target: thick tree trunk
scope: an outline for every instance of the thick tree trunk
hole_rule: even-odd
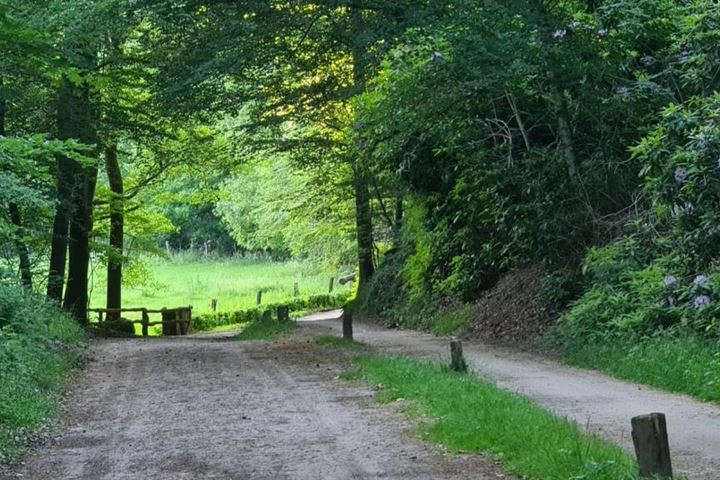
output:
[[[375,270],[373,254],[374,243],[371,206],[370,207],[371,197],[369,191],[367,174],[363,165],[362,150],[362,145],[354,166],[354,184],[356,207],[356,222],[358,249],[358,256],[359,274],[358,281],[361,289],[370,280]],[[363,12],[355,7],[351,12],[351,23],[353,43],[353,69],[354,91],[356,95],[364,91],[367,72],[368,59],[367,54],[368,42],[365,22],[363,16]]]
[[[88,289],[88,279],[90,255],[90,241],[92,233],[92,209],[98,170],[97,164],[81,165],[71,159],[58,158],[58,197],[59,203],[55,218],[51,256],[51,267],[48,290],[49,298],[58,299],[62,291],[66,250],[68,254],[68,277],[63,300],[63,307],[71,313],[81,323],[87,323]],[[76,86],[66,79],[58,95],[58,138],[63,139],[73,138],[84,144],[91,145],[96,143],[96,120],[91,101],[88,85]]]
[[[91,252],[90,245],[93,222],[93,202],[98,170],[96,166],[86,166],[81,171],[81,181],[75,190],[74,199],[74,212],[70,219],[68,258],[68,278],[64,297],[63,306],[81,323],[85,324],[88,320],[87,314],[88,300],[88,283],[90,256]]]
[[[110,209],[110,225],[109,244],[110,250],[108,260],[106,309],[120,309],[122,304],[122,276],[124,233],[124,188],[122,174],[118,160],[117,149],[114,145],[106,149],[105,156],[105,166],[111,192]],[[108,313],[108,319],[119,319],[119,313],[115,315]]]

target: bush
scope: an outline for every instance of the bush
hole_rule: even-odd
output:
[[[348,302],[349,298],[347,293],[342,293],[338,294],[330,294],[314,295],[307,297],[299,297],[286,302],[267,304],[263,304],[249,309],[230,312],[226,312],[194,316],[192,319],[192,326],[194,330],[208,330],[222,326],[260,321],[263,313],[268,310],[275,311],[277,307],[283,305],[288,306],[290,312],[295,314],[305,311],[309,311],[327,308],[339,308],[344,306]]]
[[[21,455],[23,447],[31,440],[34,433],[46,423],[57,415],[59,396],[65,378],[78,365],[85,336],[83,330],[74,320],[39,296],[28,294],[15,286],[0,285],[0,462],[14,461]]]

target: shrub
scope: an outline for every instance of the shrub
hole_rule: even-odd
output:
[[[65,378],[77,365],[81,357],[84,333],[77,323],[63,312],[48,303],[41,297],[23,292],[21,288],[0,284],[0,462],[18,459],[23,448],[41,426],[57,415],[59,395]]]

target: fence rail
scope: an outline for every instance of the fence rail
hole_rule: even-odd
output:
[[[166,308],[159,309],[137,308],[92,308],[87,310],[98,314],[98,323],[101,324],[109,322],[112,323],[116,319],[110,319],[111,314],[117,314],[119,320],[121,313],[141,313],[143,317],[139,320],[127,320],[135,324],[140,324],[142,327],[142,335],[146,337],[149,335],[149,326],[163,325],[162,331],[163,335],[185,335],[191,332],[192,306],[168,309]],[[161,321],[150,321],[149,314],[161,314]]]

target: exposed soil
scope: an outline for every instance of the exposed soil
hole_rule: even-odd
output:
[[[473,306],[473,322],[465,338],[477,340],[498,345],[531,346],[551,329],[557,319],[544,305],[540,297],[543,275],[541,270],[533,268],[511,272],[507,274]]]
[[[618,444],[630,454],[634,454],[630,429],[630,419],[635,416],[659,411],[666,414],[672,458],[676,474],[686,475],[690,480],[717,480],[720,476],[720,409],[714,405],[702,403],[688,397],[655,390],[648,387],[614,379],[596,372],[567,367],[537,355],[475,342],[464,342],[466,358],[473,372],[496,383],[501,388],[524,395],[561,417],[568,418],[590,432]],[[387,353],[447,362],[449,355],[448,340],[413,331],[388,330],[379,326],[355,322],[354,329],[355,339]],[[341,321],[332,319],[332,312],[308,318],[301,329],[314,334],[342,335]],[[336,311],[335,318],[342,312]]]
[[[159,480],[200,479],[489,479],[502,478],[498,465],[480,456],[448,457],[439,448],[421,443],[408,434],[409,426],[395,408],[381,406],[372,401],[373,391],[336,380],[341,368],[334,357],[320,354],[309,340],[283,341],[271,344],[234,342],[220,336],[176,339],[111,339],[94,342],[88,367],[71,394],[59,434],[47,445],[30,454],[24,464],[0,477],[40,480],[71,479],[155,479]]]

